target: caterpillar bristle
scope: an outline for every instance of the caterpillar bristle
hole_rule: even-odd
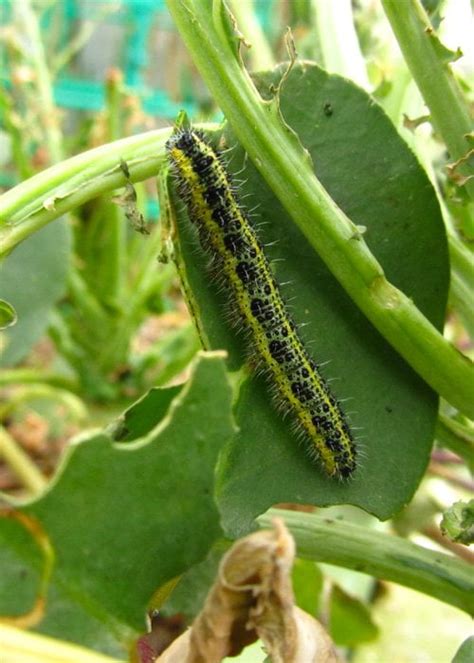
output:
[[[202,247],[210,258],[208,268],[214,275],[219,287],[229,294],[230,303],[225,314],[234,326],[243,330],[249,348],[247,352],[254,373],[263,374],[269,385],[271,398],[283,418],[291,413],[298,437],[303,438],[310,457],[321,464],[328,476],[344,480],[350,478],[356,469],[357,450],[347,417],[328,385],[331,379],[322,378],[320,368],[310,356],[298,332],[305,324],[296,325],[289,311],[291,307],[284,299],[255,230],[248,219],[253,211],[247,212],[241,202],[247,196],[238,196],[242,181],[228,173],[223,152],[216,152],[202,131],[190,129],[178,129],[168,141],[166,147],[172,169],[178,184],[177,191],[187,210],[188,216],[196,228]],[[282,258],[271,259],[271,264],[278,263]]]

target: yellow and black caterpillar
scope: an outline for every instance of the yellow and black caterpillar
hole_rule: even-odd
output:
[[[248,334],[249,342],[266,374],[277,403],[292,414],[298,428],[303,432],[310,454],[319,459],[328,475],[342,479],[350,477],[356,468],[356,450],[354,440],[345,416],[314,361],[307,352],[284,302],[266,256],[246,213],[240,205],[222,157],[212,147],[201,132],[195,130],[177,129],[168,141],[166,147],[170,162],[178,183],[178,192],[186,206],[188,215],[197,228],[202,247],[212,258],[216,272],[223,281],[232,299],[232,305],[236,308],[235,317],[241,320]]]

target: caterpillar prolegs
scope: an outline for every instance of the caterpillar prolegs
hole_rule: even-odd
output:
[[[318,459],[329,476],[343,479],[351,476],[356,467],[356,450],[354,440],[346,418],[337,400],[330,390],[317,365],[306,349],[295,324],[285,304],[267,258],[245,211],[240,204],[222,155],[216,152],[200,131],[178,128],[168,141],[166,147],[169,159],[178,184],[178,192],[185,205],[190,219],[197,229],[202,247],[210,256],[231,297],[237,313],[245,328],[250,346],[263,368],[277,403],[291,413],[296,424],[303,433],[310,455]]]

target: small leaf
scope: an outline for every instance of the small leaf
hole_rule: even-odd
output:
[[[298,607],[314,617],[318,614],[319,605],[323,584],[323,574],[317,565],[313,562],[308,560],[296,558],[292,570],[292,579],[295,602]]]
[[[444,513],[441,525],[441,530],[443,534],[455,542],[469,545],[474,542],[474,498],[467,502],[459,501],[455,503]]]
[[[433,29],[431,27],[426,29],[426,31],[429,36],[431,40],[437,55],[442,62],[446,64],[455,62],[464,56],[462,51],[459,47],[454,51],[445,46],[440,40]]]
[[[366,605],[359,600],[351,596],[339,587],[335,585],[332,590],[330,604],[330,633],[336,643],[341,646],[351,647],[360,643],[374,640],[377,636],[378,632],[378,628],[373,621],[369,610]]]
[[[0,331],[7,328],[17,323],[17,314],[13,306],[8,302],[0,298]]]

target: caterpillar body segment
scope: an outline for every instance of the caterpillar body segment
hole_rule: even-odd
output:
[[[328,476],[344,479],[349,478],[356,469],[356,447],[346,417],[315,362],[307,351],[283,299],[267,258],[245,211],[239,202],[237,192],[226,169],[223,159],[200,132],[181,128],[175,132],[167,142],[167,153],[178,184],[178,191],[187,208],[188,216],[197,229],[202,247],[212,259],[215,269],[231,296],[236,317],[246,330],[252,354],[256,354],[278,404],[292,415],[298,429],[302,431],[305,442],[311,456],[318,459]]]

